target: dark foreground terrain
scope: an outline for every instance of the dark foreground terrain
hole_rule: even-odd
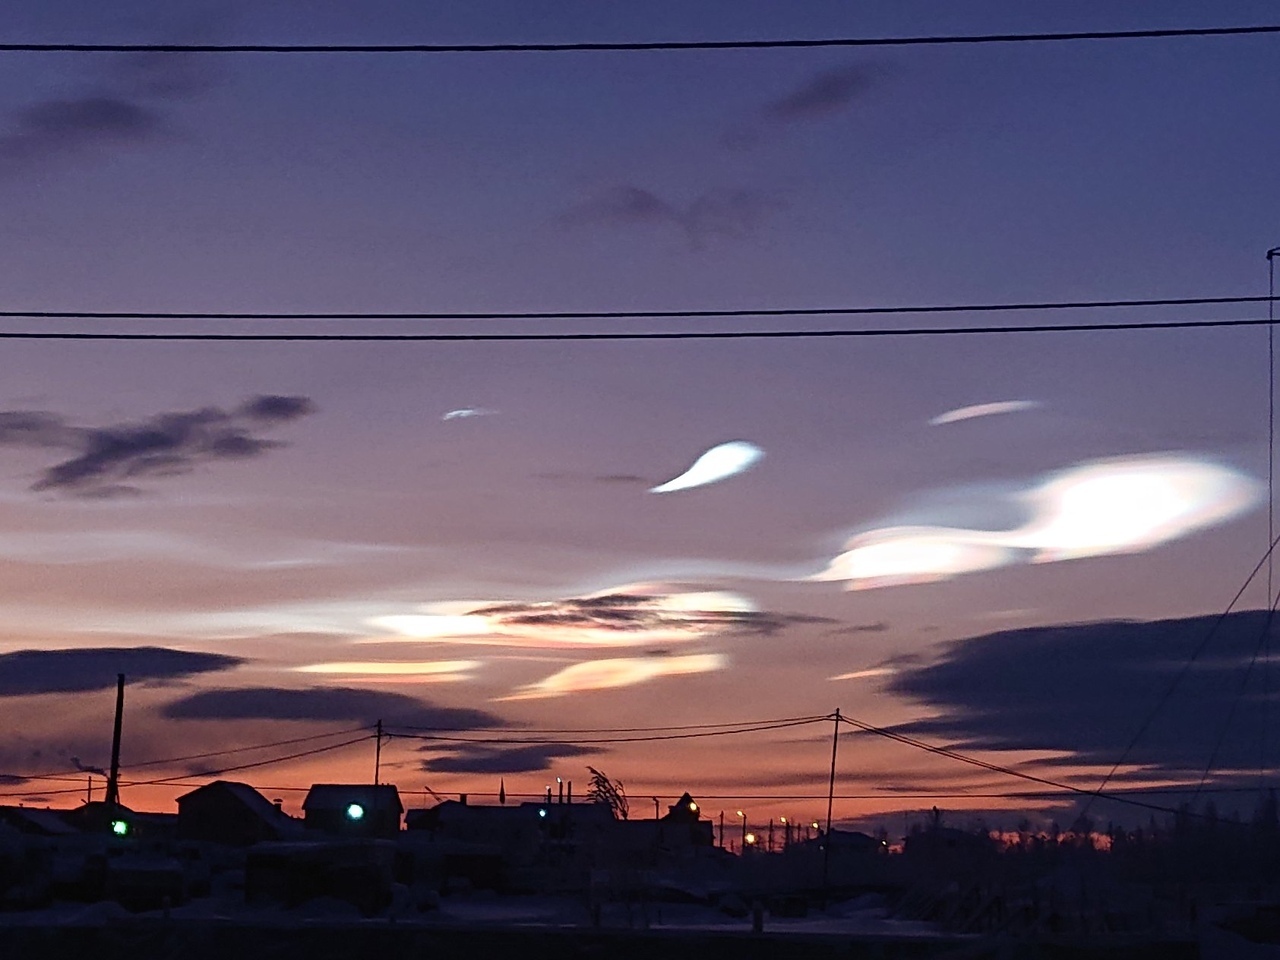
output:
[[[1194,941],[1109,938],[1105,941],[1027,941],[950,936],[892,938],[820,934],[675,931],[585,931],[580,929],[452,928],[379,922],[349,923],[310,922],[296,925],[141,919],[90,926],[10,926],[0,929],[0,960],[56,960],[63,957],[91,957],[97,960],[341,960],[385,957],[400,960],[484,960],[503,957],[512,960],[775,960],[905,960],[932,958],[959,960],[1049,958],[1067,960],[1188,960],[1201,956]]]

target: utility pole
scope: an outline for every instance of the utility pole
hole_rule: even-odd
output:
[[[834,722],[827,811],[826,820],[826,831],[823,846],[822,895],[824,906],[827,898],[829,877],[829,865],[832,840],[831,836],[833,803],[835,783],[838,739],[840,730],[841,716],[840,708],[836,708],[834,715]]]
[[[376,724],[375,770],[374,785],[377,786],[380,782],[380,761],[383,733],[383,723],[380,718]]]
[[[117,693],[113,732],[110,772],[106,788],[105,801],[108,808],[108,814],[114,815],[114,808],[119,804],[119,759],[122,729],[122,723],[124,700],[125,675],[121,672],[117,677]]]
[[[723,851],[724,845],[724,812],[722,809],[719,814],[719,846]]]

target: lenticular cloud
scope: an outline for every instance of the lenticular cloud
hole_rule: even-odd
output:
[[[1260,485],[1245,474],[1207,460],[1177,454],[1089,461],[1042,477],[1005,497],[1004,512],[1011,506],[1027,519],[1011,529],[977,529],[937,525],[889,526],[864,532],[847,541],[846,549],[812,580],[846,581],[851,589],[945,580],[963,574],[1020,563],[1037,563],[1144,551],[1229,520],[1258,504]]]
[[[669,481],[649,489],[653,493],[665,493],[688,489],[717,482],[746,471],[760,460],[764,454],[761,448],[750,442],[738,440],[720,444],[706,451],[683,473]]]

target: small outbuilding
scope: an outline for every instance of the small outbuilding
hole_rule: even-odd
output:
[[[395,786],[388,784],[316,784],[311,787],[303,804],[305,829],[319,831],[338,836],[394,837],[400,832],[400,822],[404,809]]]

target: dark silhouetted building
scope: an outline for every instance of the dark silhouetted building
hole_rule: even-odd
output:
[[[220,780],[200,787],[178,798],[178,835],[180,839],[214,842],[231,846],[246,846],[263,841],[283,840],[298,836],[302,831],[302,823],[285,814],[256,790],[244,783]]]
[[[404,809],[395,786],[387,784],[378,785],[316,784],[311,787],[303,804],[304,828],[339,836],[394,837],[400,832],[400,820]]]

